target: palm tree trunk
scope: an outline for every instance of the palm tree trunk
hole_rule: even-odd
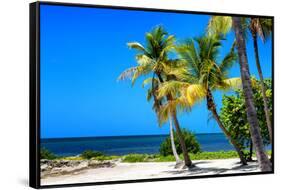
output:
[[[189,156],[188,153],[185,143],[185,141],[180,128],[179,122],[178,122],[176,110],[174,110],[170,113],[173,121],[174,125],[176,129],[177,135],[179,139],[180,145],[183,153],[184,161],[184,165],[188,167],[191,167],[192,165],[192,161],[191,161]],[[158,78],[161,84],[162,83],[165,82],[159,73],[156,73]],[[167,95],[167,100],[169,101],[173,100],[172,96],[171,95]]]
[[[181,161],[177,153],[177,152],[174,139],[173,130],[173,126],[171,118],[169,117],[170,133],[171,145],[172,151],[176,161],[176,164],[179,164]]]
[[[251,140],[250,145],[249,157],[249,161],[252,161],[253,149],[253,144]]]
[[[251,138],[256,151],[256,153],[259,164],[261,171],[272,171],[271,163],[270,162],[264,150],[264,146],[263,144],[261,135],[255,107],[253,97],[253,93],[252,89],[249,69],[247,57],[245,40],[243,34],[242,26],[241,25],[241,21],[239,17],[233,17],[233,25],[236,38],[239,61],[240,65],[240,69],[242,81],[243,90],[245,98],[247,117],[250,127]]]
[[[260,63],[259,56],[258,46],[257,42],[257,38],[256,34],[252,34],[253,37],[254,47],[255,56],[256,64],[259,76],[261,84],[261,88],[263,100],[264,106],[264,111],[265,113],[267,126],[269,134],[270,140],[271,145],[272,143],[272,127],[271,122],[270,115],[268,107],[268,103],[266,95],[266,88],[265,88],[263,76]]]
[[[232,138],[230,134],[226,129],[222,123],[217,112],[215,102],[214,104],[213,96],[209,88],[207,91],[207,105],[209,112],[210,110],[212,114],[218,124],[220,128],[223,132],[227,138],[231,143],[234,147],[238,154],[241,162],[243,165],[247,165],[247,162],[242,151],[241,150],[237,142]]]
[[[182,149],[184,160],[184,162],[185,166],[190,167],[192,166],[192,162],[188,154],[188,152],[186,146],[185,141],[180,128],[176,113],[175,109],[171,114],[174,125],[176,129],[177,135],[179,139],[180,144]]]

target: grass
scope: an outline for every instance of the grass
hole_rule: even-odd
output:
[[[123,156],[122,161],[123,162],[127,162],[131,163],[138,162],[151,162],[156,161],[156,160],[158,156],[157,154],[131,154]]]
[[[159,154],[127,154],[129,155],[119,156],[114,155],[112,156],[102,155],[93,157],[89,159],[103,161],[108,160],[121,159],[121,161],[126,163],[147,162],[170,162],[175,161],[175,159],[173,155],[163,156]],[[194,154],[190,153],[189,155],[190,155],[191,160],[210,160],[221,159],[238,158],[236,151],[219,151],[217,152],[202,152]],[[58,157],[55,159],[60,160],[85,160],[85,158],[81,156],[72,156],[70,157]],[[267,155],[271,155],[271,151],[267,151]],[[183,155],[180,155],[180,158],[183,159]],[[255,157],[255,154],[253,154],[253,157]]]
[[[238,158],[238,155],[236,151],[220,151],[218,152],[201,152],[197,154],[190,154],[191,159],[194,160],[206,160],[221,159]]]
[[[124,156],[122,161],[125,162],[133,163],[136,162],[166,162],[175,161],[174,155],[162,156],[158,154],[151,155],[145,154],[130,154],[125,156]],[[193,160],[205,160],[220,159],[237,158],[238,156],[236,152],[234,151],[222,151],[218,152],[202,152],[194,154],[189,154],[192,161]],[[183,159],[183,155],[180,155],[181,159]]]
[[[108,160],[112,160],[122,158],[119,156],[110,156],[102,155],[104,156],[100,156],[92,158],[94,160],[103,161]]]
[[[170,162],[175,161],[174,155],[162,156],[159,154],[151,154],[153,155],[145,154],[130,154],[128,155],[123,156],[122,161],[123,162],[133,163],[138,162]],[[194,154],[190,153],[189,155],[190,155],[191,160],[208,160],[223,159],[238,158],[238,155],[236,151],[220,151],[216,152],[202,152]],[[271,153],[271,151],[267,151],[268,155],[272,154]],[[183,155],[180,155],[180,157],[183,161]],[[255,157],[255,154],[253,154],[253,157]]]
[[[75,160],[73,161],[78,160],[76,161],[81,160],[86,160],[82,157],[78,156],[69,156],[67,157],[58,157],[57,160]]]

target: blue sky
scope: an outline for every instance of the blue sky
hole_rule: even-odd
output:
[[[157,25],[163,25],[169,33],[175,35],[179,42],[189,37],[194,37],[202,34],[210,17],[206,15],[168,13],[103,9],[46,5],[41,5],[40,25],[41,81],[41,138],[63,137],[134,135],[168,134],[168,125],[158,126],[155,114],[152,109],[152,103],[146,101],[146,89],[142,87],[142,80],[138,80],[132,88],[130,81],[117,81],[117,77],[127,68],[135,65],[135,52],[127,48],[126,43],[134,41],[144,43],[144,34]],[[206,108],[205,100],[195,106],[191,113],[179,113],[180,126],[196,133],[212,133],[221,132],[214,120],[209,120],[209,114]],[[271,40],[264,45],[259,41],[261,64],[265,77],[271,77]],[[248,56],[251,74],[257,76],[253,51],[252,42],[249,36],[247,44]],[[234,38],[233,34],[228,34],[228,41],[224,42],[224,49],[221,53],[222,57],[230,47]],[[240,76],[239,66],[237,62],[230,72],[230,77]],[[215,100],[219,110],[221,106],[222,92],[215,92]]]

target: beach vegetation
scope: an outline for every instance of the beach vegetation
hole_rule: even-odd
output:
[[[133,163],[138,162],[152,162],[156,160],[159,156],[158,154],[130,154],[123,156],[122,161],[125,162]],[[173,156],[174,160],[176,159]]]
[[[121,158],[121,156],[113,155],[100,155],[102,156],[93,157],[90,159],[101,161],[109,160],[113,160]]]
[[[176,161],[174,156],[170,155],[164,156],[160,154],[130,154],[126,155],[106,155],[94,157],[90,158],[92,159],[87,159],[81,156],[65,156],[67,157],[53,155],[56,157],[48,157],[42,158],[40,159],[57,160],[74,160],[72,161],[91,160],[106,161],[115,160],[119,160],[122,162],[128,163],[147,162],[174,162]],[[191,153],[190,152],[190,156],[192,160],[206,160],[223,159],[238,158],[238,155],[236,151],[223,151],[211,152],[201,151],[203,152]],[[183,159],[183,153],[178,156],[182,159]],[[245,154],[249,154],[249,150],[245,150]],[[271,151],[267,151],[267,155],[271,155]],[[254,151],[252,157],[256,157],[256,155]]]
[[[84,158],[80,156],[64,156],[56,158],[56,159],[62,160],[66,160],[79,161],[84,160]]]
[[[251,161],[253,153],[253,144],[251,138],[249,126],[247,119],[246,108],[244,96],[242,90],[236,90],[234,95],[224,95],[222,101],[222,106],[220,114],[221,119],[223,123],[233,138],[238,142],[241,149],[245,152],[245,150],[250,150],[245,155],[247,160]],[[254,101],[257,112],[258,119],[262,137],[264,145],[270,145],[270,139],[267,126],[265,113],[264,112],[262,91],[261,82],[253,78],[252,77],[252,82],[254,97]],[[272,117],[272,88],[271,84],[272,84],[270,79],[265,79],[264,83],[267,90],[266,93],[266,97],[269,101],[268,102],[268,106],[270,117]]]
[[[188,152],[195,154],[201,151],[200,145],[196,138],[194,134],[189,131],[185,129],[182,129],[182,132]],[[164,156],[173,155],[173,153],[171,143],[171,138],[169,137],[167,137],[162,143],[160,146],[160,150],[159,148],[160,155]],[[180,154],[182,154],[182,149],[181,151],[179,140],[177,136],[175,136],[175,143],[176,151]]]
[[[164,156],[160,154],[130,154],[128,155],[120,156],[118,157],[122,159],[122,162],[128,163],[145,162],[174,162],[176,161],[174,156],[170,155]],[[224,159],[239,158],[239,157],[236,151],[226,151],[208,152],[204,151],[202,152],[194,153],[190,153],[190,156],[192,160],[209,160]],[[245,150],[245,154],[249,154],[249,150]],[[183,155],[181,153],[179,158],[183,159]],[[267,154],[270,155],[272,151],[267,151]],[[253,157],[257,157],[254,151],[253,153]]]
[[[43,148],[40,149],[40,159],[54,160],[55,159],[59,157],[53,153],[49,150],[43,147]]]
[[[90,159],[94,157],[97,157],[104,156],[104,154],[102,152],[90,150],[85,150],[85,151],[81,153],[81,157],[85,159]]]

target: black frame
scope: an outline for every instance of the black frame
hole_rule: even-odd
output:
[[[229,13],[207,12],[180,10],[173,10],[152,8],[130,7],[106,5],[97,5],[73,3],[65,3],[41,1],[40,2],[29,3],[30,16],[29,21],[30,56],[30,60],[29,93],[29,132],[29,186],[35,188],[46,188],[65,187],[82,186],[95,185],[118,184],[127,183],[146,182],[159,181],[176,180],[191,179],[206,178],[221,177],[242,176],[266,174],[274,174],[274,100],[274,23],[274,16],[262,15],[235,14]],[[215,15],[223,16],[254,17],[260,17],[272,19],[273,24],[272,41],[272,96],[273,100],[272,111],[272,130],[273,134],[272,155],[272,171],[266,172],[237,173],[233,174],[206,175],[198,176],[177,177],[167,178],[148,179],[126,180],[118,181],[98,182],[78,183],[68,184],[46,185],[42,186],[40,183],[41,178],[40,177],[40,5],[44,5],[43,4],[59,6],[71,6],[78,7],[99,8],[121,10],[147,11],[152,12],[164,12],[188,14]]]

